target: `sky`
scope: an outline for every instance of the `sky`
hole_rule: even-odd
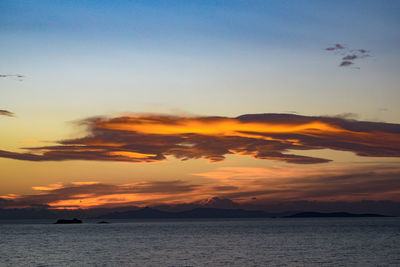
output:
[[[400,202],[400,75],[399,1],[94,1],[4,1],[0,2],[0,204],[0,208],[21,208],[39,205],[52,208],[89,208],[100,207],[172,205],[205,201],[216,197],[260,206],[305,201],[323,203],[374,201]]]

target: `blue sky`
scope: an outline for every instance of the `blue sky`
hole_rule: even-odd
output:
[[[272,105],[271,111],[283,112],[287,109],[309,114],[352,112],[359,113],[370,120],[379,109],[394,109],[396,104],[392,101],[397,95],[399,57],[397,52],[400,39],[398,10],[400,4],[395,1],[309,1],[305,2],[281,1],[95,1],[2,1],[0,18],[2,41],[0,45],[2,61],[0,68],[1,73],[21,73],[28,77],[20,84],[10,81],[2,82],[3,105],[11,109],[20,109],[18,102],[26,106],[36,95],[38,103],[53,109],[64,105],[53,100],[60,98],[72,102],[77,102],[75,108],[89,114],[101,112],[103,106],[109,107],[105,112],[149,111],[156,106],[160,109],[175,109],[204,114],[221,113],[228,115],[240,114],[237,105],[243,105],[246,110],[254,108],[254,112],[261,112],[267,106]],[[370,49],[372,57],[361,62],[362,71],[337,68],[337,59],[322,49],[336,43],[342,43],[353,49]],[[338,100],[343,97],[354,99],[364,91],[368,92],[365,103],[349,103]],[[323,111],[317,101],[337,96],[335,106]],[[199,101],[208,101],[207,110],[195,104]],[[211,97],[226,98],[225,104]],[[380,119],[397,119],[387,114]],[[378,95],[375,90],[382,92],[386,96]],[[292,95],[297,100],[291,102]]]

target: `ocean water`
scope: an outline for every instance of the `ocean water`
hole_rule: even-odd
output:
[[[169,220],[111,221],[111,224],[97,224],[93,221],[84,221],[84,224],[68,225],[57,225],[42,221],[0,221],[0,266],[400,266],[400,218],[299,218],[295,219],[273,219]]]

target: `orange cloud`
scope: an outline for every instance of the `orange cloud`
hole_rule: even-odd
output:
[[[95,127],[112,130],[120,130],[136,132],[147,134],[175,135],[178,134],[193,134],[226,136],[261,137],[263,136],[256,133],[312,133],[317,131],[330,132],[339,132],[344,130],[329,124],[317,121],[298,124],[281,123],[255,122],[243,122],[239,120],[230,118],[210,118],[209,120],[200,118],[191,118],[169,117],[167,121],[160,120],[160,117],[153,117],[151,116],[144,119],[140,117],[130,117],[122,119],[98,121]]]
[[[70,184],[64,185],[60,183],[46,186],[37,186],[33,187],[34,190],[41,191],[40,194],[28,195],[20,195],[10,194],[6,196],[0,196],[0,207],[26,207],[38,205],[44,205],[53,208],[89,208],[107,205],[119,205],[136,204],[140,205],[146,202],[152,203],[159,202],[167,202],[179,199],[183,197],[186,199],[191,199],[191,195],[201,186],[193,184],[190,184],[180,180],[174,180],[172,181],[162,181],[142,182],[130,184],[115,185],[96,182],[75,182]]]
[[[359,121],[336,117],[323,117],[303,116],[291,114],[253,114],[240,116],[235,118],[219,117],[188,117],[157,115],[146,115],[140,114],[111,118],[99,117],[84,120],[80,123],[88,128],[89,134],[81,138],[58,141],[58,145],[25,148],[30,152],[22,153],[0,150],[0,157],[32,161],[91,160],[106,161],[151,162],[165,160],[167,156],[173,156],[181,160],[203,158],[213,162],[222,161],[227,154],[245,155],[260,159],[284,161],[290,163],[303,164],[326,163],[329,159],[291,154],[287,151],[296,151],[322,149],[328,149],[354,152],[360,156],[385,157],[400,157],[400,124],[395,124]]]
[[[358,201],[366,199],[370,199],[379,200],[383,199],[400,200],[400,188],[399,184],[400,168],[396,165],[364,165],[362,166],[334,166],[319,168],[275,167],[270,168],[250,167],[225,167],[219,168],[215,171],[200,173],[195,173],[194,175],[203,177],[217,181],[221,184],[230,185],[232,188],[224,192],[220,192],[219,196],[226,198],[237,199],[248,199],[251,197],[263,198],[280,202],[285,201],[313,200],[324,201],[340,200],[349,201]]]
[[[63,185],[59,183],[57,184],[53,184],[46,186],[36,186],[32,187],[33,190],[40,191],[53,191],[53,190],[62,188],[63,186]]]

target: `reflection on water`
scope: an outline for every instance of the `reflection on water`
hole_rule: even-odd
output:
[[[4,221],[0,221],[0,266],[174,266],[270,266],[281,265],[300,266],[304,265],[327,266],[366,266],[387,265],[400,266],[400,218],[310,218],[304,219],[187,220],[114,221],[110,224],[97,224],[93,221],[78,225],[58,225],[35,221],[21,221],[17,224]]]

